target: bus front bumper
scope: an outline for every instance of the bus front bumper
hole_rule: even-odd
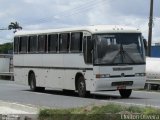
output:
[[[90,91],[104,91],[124,89],[140,89],[144,88],[146,80],[146,79],[145,75],[144,77],[131,77],[127,78],[129,77],[123,78],[104,78],[96,79],[93,83],[93,89]]]

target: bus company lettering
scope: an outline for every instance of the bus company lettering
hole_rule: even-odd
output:
[[[114,70],[112,71],[124,71],[129,70],[133,70],[133,67],[129,67],[121,68],[117,67],[112,69]]]

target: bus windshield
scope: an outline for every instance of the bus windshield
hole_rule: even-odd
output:
[[[145,62],[145,53],[143,44],[142,37],[140,33],[116,33],[112,34],[98,34],[93,36],[94,40],[95,40],[94,51],[94,64],[97,65],[110,65],[129,64],[144,64]]]

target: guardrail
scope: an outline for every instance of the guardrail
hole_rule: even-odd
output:
[[[13,81],[14,80],[13,73],[14,72],[2,72],[1,71],[0,76],[9,76],[11,78],[9,79]]]
[[[147,78],[145,86],[145,89],[150,90],[155,89],[156,90],[160,90],[160,79]]]

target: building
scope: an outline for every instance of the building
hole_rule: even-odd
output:
[[[155,45],[152,45],[151,50],[151,57],[159,57],[160,59],[160,43],[156,43]]]

